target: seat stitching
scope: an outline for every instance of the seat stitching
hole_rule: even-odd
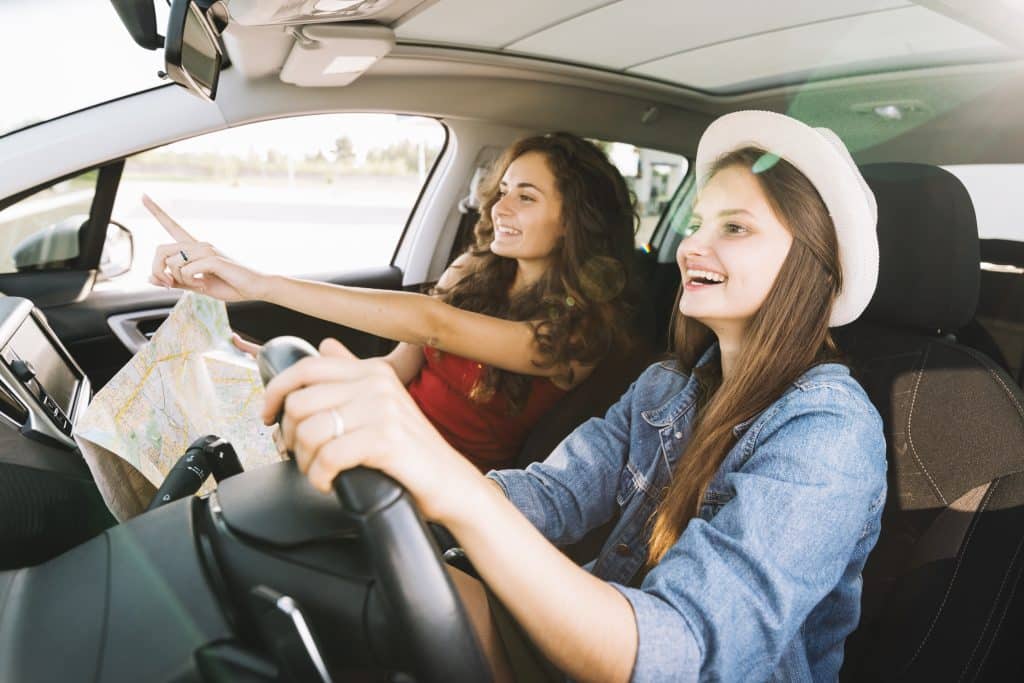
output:
[[[955,583],[960,568],[966,555],[973,532],[980,523],[981,513],[986,509],[994,492],[1001,480],[997,479],[992,483],[976,513],[964,543],[963,549],[958,558],[953,573],[942,600],[923,639],[912,657],[904,668],[904,673],[916,661],[928,640],[942,612]]]
[[[999,599],[1006,585],[1007,580],[1024,544],[1024,536],[1022,536],[1011,559],[1008,569],[1005,573],[999,589],[993,601],[993,606],[980,633],[978,641],[973,649],[969,658],[965,664],[963,672],[958,680],[962,680],[982,641],[986,631],[999,603]],[[978,663],[980,672],[981,666],[987,658],[993,644],[1005,619],[1006,615],[1010,610],[1008,604],[1002,614],[986,649],[985,654]],[[1011,600],[1018,584],[1014,584],[1014,588],[1011,592]]]
[[[1018,413],[1022,417],[1024,417],[1024,410],[1013,394],[1002,379],[990,369],[988,369],[989,374],[998,381],[1017,409]]]
[[[911,425],[919,387],[923,375],[923,371],[927,364],[927,360],[930,347],[926,346],[924,350],[921,365],[917,373],[916,379],[906,425],[906,434],[911,453],[914,458],[924,473],[942,503],[947,506],[949,504],[925,465],[918,455],[915,447],[913,441]]]

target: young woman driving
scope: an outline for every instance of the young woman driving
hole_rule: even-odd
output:
[[[496,639],[477,585],[464,576],[457,579],[499,677],[531,678],[548,663],[573,679],[610,681],[723,680],[836,680],[842,660],[844,639],[858,624],[862,567],[878,536],[886,486],[885,447],[880,416],[837,356],[828,328],[855,320],[870,300],[878,276],[875,200],[841,141],[832,133],[771,112],[740,112],[722,117],[708,128],[698,148],[696,169],[701,185],[690,231],[676,252],[682,279],[675,324],[677,358],[649,367],[604,418],[584,423],[541,464],[482,476],[441,439],[385,362],[356,360],[334,339],[321,344],[321,356],[300,361],[269,384],[264,415],[269,422],[284,404],[283,435],[312,484],[326,493],[337,473],[357,465],[379,469],[406,486],[427,519],[444,524],[458,538],[493,597],[494,620],[507,610],[525,635],[521,641],[505,628]],[[582,569],[556,550],[618,514],[619,519],[599,558]]]
[[[146,196],[143,202],[177,242],[157,248],[151,279],[156,284],[193,290],[227,301],[252,299],[266,301],[400,342],[385,359],[421,410],[448,442],[482,470],[512,464],[530,428],[567,391],[581,382],[610,350],[628,348],[628,285],[636,217],[625,180],[595,145],[567,133],[524,138],[506,150],[481,188],[481,217],[475,229],[476,243],[456,259],[441,277],[433,296],[341,286],[259,273],[227,258],[210,245],[196,241]],[[236,345],[251,352],[258,348],[236,338]]]

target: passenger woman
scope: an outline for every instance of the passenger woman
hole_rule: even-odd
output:
[[[837,680],[845,638],[858,624],[862,567],[878,536],[885,491],[885,447],[880,417],[837,354],[828,329],[857,319],[871,298],[877,279],[876,206],[872,195],[839,137],[777,113],[739,112],[717,119],[702,136],[695,161],[700,187],[688,233],[676,252],[683,283],[675,312],[675,359],[650,366],[605,416],[583,424],[542,463],[482,476],[444,442],[385,362],[357,360],[334,339],[323,342],[320,357],[305,359],[277,377],[268,387],[263,415],[270,421],[288,397],[282,431],[312,485],[326,493],[339,472],[360,465],[382,470],[406,486],[426,518],[445,524],[465,550],[490,593],[491,611],[478,609],[486,594],[471,578],[454,574],[498,675],[533,681],[544,673],[584,680],[684,681]],[[618,523],[597,559],[582,569],[555,547],[573,542],[618,514]]]
[[[475,243],[444,272],[432,297],[420,294],[350,287],[259,273],[227,258],[210,244],[197,242],[147,197],[143,201],[177,241],[157,248],[152,275],[153,283],[199,291],[225,301],[261,300],[400,342],[384,359],[418,407],[445,439],[482,471],[512,464],[531,426],[569,390],[581,383],[611,350],[629,348],[630,263],[636,219],[630,194],[622,176],[595,145],[573,135],[558,133],[521,139],[506,150],[481,188],[481,216],[475,228]],[[236,338],[236,345],[252,352],[256,347]]]

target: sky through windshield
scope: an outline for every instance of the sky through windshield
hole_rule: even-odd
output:
[[[1,0],[0,5],[0,64],[4,65],[2,80],[5,96],[0,111],[0,135],[45,120],[161,84],[156,72],[163,67],[163,51],[148,51],[136,45],[122,25],[110,0]],[[165,25],[168,10],[163,3],[157,3],[159,26]]]

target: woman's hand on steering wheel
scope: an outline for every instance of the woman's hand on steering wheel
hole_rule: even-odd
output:
[[[271,424],[284,405],[281,431],[286,447],[294,453],[298,466],[316,488],[326,493],[332,491],[332,482],[339,473],[358,466],[373,468],[391,476],[407,489],[426,518],[443,522],[458,511],[458,506],[468,501],[475,486],[486,486],[485,481],[474,467],[445,441],[419,409],[389,363],[381,359],[360,360],[335,339],[326,339],[320,346],[320,356],[303,359],[274,378],[267,386],[263,414],[265,422]]]
[[[195,291],[228,302],[245,300],[262,299],[269,284],[269,277],[229,259],[208,243],[198,241],[172,218],[148,196],[143,195],[143,204],[175,241],[157,247],[154,257],[150,282],[156,285]]]

